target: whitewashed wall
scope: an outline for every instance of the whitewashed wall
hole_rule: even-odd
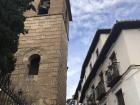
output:
[[[140,65],[140,30],[136,29],[130,30],[123,30],[120,35],[116,42],[112,45],[112,46],[106,57],[106,59],[104,63],[100,67],[98,71],[94,80],[93,79],[91,84],[94,84],[96,88],[100,80],[99,75],[102,70],[104,74],[105,73],[107,69],[110,62],[109,58],[113,52],[114,50],[115,52],[117,57],[117,61],[121,63],[119,65],[120,75],[122,75],[127,70],[129,66],[133,64]],[[132,71],[127,74],[127,75],[118,86],[115,87],[108,96],[106,102],[107,100],[107,105],[117,105],[117,100],[115,94],[119,89],[123,89],[122,90],[124,96],[125,104],[128,105],[140,105],[140,82],[139,84],[140,78],[140,74],[139,70],[132,70]],[[99,41],[96,48],[98,47],[99,51],[100,51],[101,46],[103,46],[101,42],[103,40],[103,36]],[[93,52],[91,59],[92,63],[94,64],[96,60],[94,59],[97,59],[95,55],[95,52]],[[107,87],[105,83],[106,90],[107,92],[110,88]],[[86,75],[88,76],[89,75],[89,71]],[[106,80],[104,76],[105,82],[106,84]],[[88,94],[88,90],[86,94],[87,96]],[[101,105],[105,103],[104,101]],[[87,69],[86,71],[88,71]]]

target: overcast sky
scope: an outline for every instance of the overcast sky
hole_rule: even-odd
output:
[[[81,68],[88,50],[95,33],[97,30],[98,29],[107,28],[111,28],[112,26],[116,21],[117,20],[133,20],[140,19],[140,0],[70,0],[71,4],[72,13],[73,17],[73,21],[70,24],[70,32],[69,36],[70,38],[69,45],[68,64],[69,70],[68,70],[67,89],[67,98],[71,98],[75,91],[78,84],[81,71]]]

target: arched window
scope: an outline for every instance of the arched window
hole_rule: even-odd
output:
[[[29,75],[38,75],[39,66],[40,62],[40,55],[36,54],[32,55],[31,55],[29,59],[29,66],[28,64],[29,71]]]
[[[40,0],[40,3],[38,8],[38,12],[39,16],[41,14],[48,14],[48,11],[50,7],[50,0]]]

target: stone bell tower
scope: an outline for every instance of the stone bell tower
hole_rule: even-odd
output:
[[[25,17],[26,15],[27,17],[25,24],[25,27],[28,31],[28,33],[24,35],[21,34],[19,40],[19,45],[18,50],[16,54],[17,61],[16,63],[16,67],[13,73],[12,74],[11,79],[17,90],[23,91],[23,95],[27,98],[28,102],[32,105],[65,105],[66,95],[66,89],[67,67],[67,49],[68,39],[69,23],[72,19],[69,0],[34,0],[33,4],[34,6],[35,7],[25,13]]]

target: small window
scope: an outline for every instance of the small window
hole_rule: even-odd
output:
[[[92,63],[90,63],[90,69],[92,72]]]
[[[110,57],[110,59],[112,63],[117,61],[116,54],[114,51]]]
[[[39,15],[44,14],[48,14],[48,13],[50,6],[50,0],[41,0],[38,8],[38,13]]]
[[[96,51],[96,55],[98,58],[99,54],[99,51],[97,47]]]
[[[41,55],[36,54],[32,55],[29,59],[29,66],[28,64],[29,71],[29,75],[38,75],[39,66],[40,62],[40,56]]]
[[[90,87],[93,89],[95,88],[94,84]]]
[[[102,82],[104,81],[103,72],[101,71],[100,75],[99,73],[100,79]]]
[[[116,105],[125,105],[123,94],[121,88],[116,94],[117,102],[118,104]]]

